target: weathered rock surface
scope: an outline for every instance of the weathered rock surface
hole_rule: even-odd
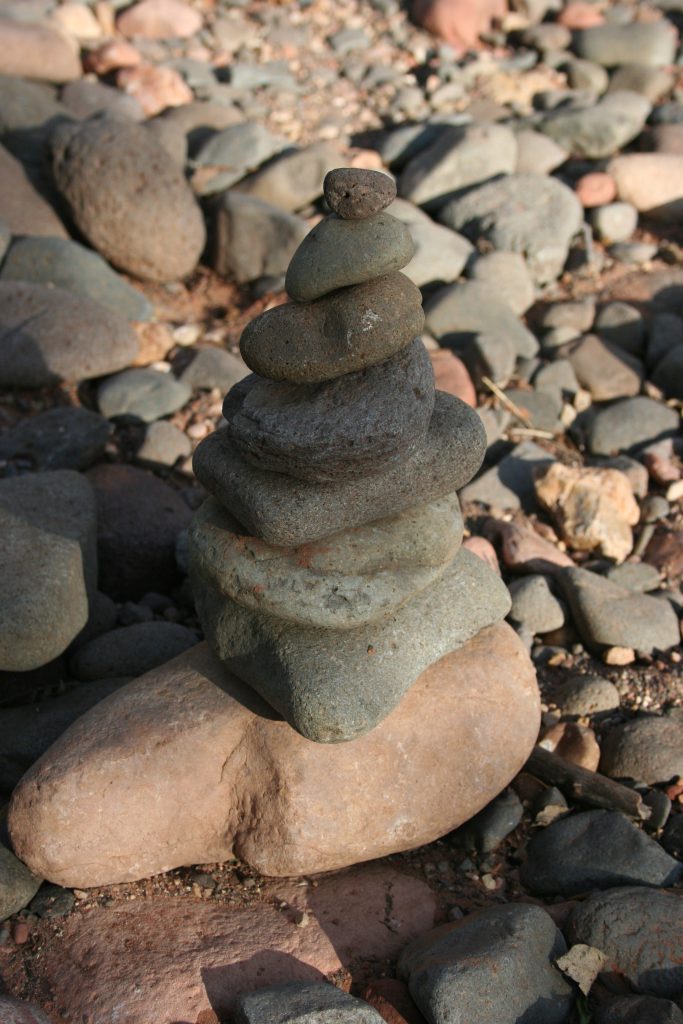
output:
[[[385,209],[396,196],[396,184],[390,176],[377,171],[353,168],[336,168],[326,175],[323,185],[325,198],[331,210],[343,219],[356,220],[373,216]]]
[[[52,137],[54,178],[58,189],[68,204],[75,223],[88,240],[109,262],[138,277],[161,282],[183,278],[194,270],[205,243],[205,228],[201,211],[180,169],[169,158],[167,152],[141,124],[104,117],[97,117],[84,122],[59,126]]]
[[[0,844],[0,922],[22,909],[29,903],[37,891],[41,883],[41,879],[33,875],[5,846]],[[2,1008],[0,1003],[0,1021]]]
[[[678,776],[683,777],[683,722],[675,717],[655,716],[634,719],[611,729],[604,740],[600,767],[602,773],[614,778],[628,778],[649,784],[666,783]]]
[[[91,488],[83,477],[71,470],[11,477],[0,482],[0,528],[3,538],[0,556],[0,576],[3,582],[0,598],[0,666],[2,670],[25,671],[43,666],[62,653],[87,622],[88,614],[88,595],[95,590],[97,574],[95,501]]]
[[[243,458],[259,469],[285,473],[300,480],[328,483],[384,471],[389,467],[403,462],[423,445],[434,409],[435,399],[434,377],[430,359],[420,339],[415,339],[410,345],[383,363],[319,384],[296,385],[251,375],[236,385],[227,395],[222,407],[231,439]]]
[[[200,482],[253,534],[274,545],[295,546],[313,541],[344,529],[388,516],[455,491],[474,475],[484,455],[485,437],[481,421],[470,407],[454,397],[437,392],[433,416],[424,445],[404,463],[383,472],[352,480],[326,484],[309,483],[256,469],[243,460],[233,445],[226,430],[217,431],[201,443],[195,451],[194,468]]]
[[[116,692],[77,721],[24,777],[14,795],[9,818],[13,844],[30,868],[59,884],[85,887],[139,878],[180,865],[214,862],[234,854],[266,874],[293,875],[331,869],[427,843],[468,819],[499,792],[520,769],[537,737],[539,699],[533,670],[519,641],[508,626],[499,624],[429,668],[398,707],[376,730],[350,743],[329,747],[311,743],[268,715],[267,706],[222,667],[203,644]],[[164,944],[163,961],[175,971]]]
[[[389,358],[421,334],[424,322],[419,289],[401,273],[396,272],[369,282],[337,291],[313,303],[288,303],[263,312],[245,327],[240,340],[240,350],[247,365],[256,373],[267,378],[295,383],[317,383],[361,370]]]
[[[316,743],[335,743],[351,740],[371,730],[389,714],[423,671],[440,657],[460,647],[480,631],[504,618],[510,607],[509,593],[498,577],[473,553],[462,549],[443,574],[387,618],[351,629],[325,629],[300,625],[245,608],[208,585],[205,577],[194,586],[197,610],[212,648],[229,670],[248,683],[297,730]]]
[[[382,1024],[383,1019],[379,1013],[365,1002],[352,996],[330,984],[322,982],[297,982],[269,988],[239,998],[234,1017],[236,1024],[278,1024],[284,1014],[292,1024],[360,1024]]]

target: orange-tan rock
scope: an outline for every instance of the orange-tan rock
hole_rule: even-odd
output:
[[[330,747],[305,740],[280,719],[201,645],[116,692],[77,721],[23,778],[13,796],[8,821],[16,853],[33,871],[59,884],[83,888],[141,878],[181,865],[222,861],[234,854],[265,874],[280,876],[329,870],[429,843],[471,817],[502,790],[522,766],[537,737],[539,702],[534,670],[519,639],[507,624],[498,624],[428,668],[396,709],[376,728],[356,740]]]

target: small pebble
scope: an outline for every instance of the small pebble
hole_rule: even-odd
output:
[[[358,220],[370,217],[385,209],[396,197],[396,185],[393,179],[382,172],[357,168],[339,168],[329,172],[324,179],[324,196],[331,210],[343,219]]]

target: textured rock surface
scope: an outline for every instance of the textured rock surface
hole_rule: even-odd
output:
[[[195,633],[178,623],[162,621],[136,623],[105,632],[81,645],[70,660],[70,669],[74,677],[81,680],[96,680],[126,676],[131,677],[143,674],[170,660],[195,645],[198,641]]]
[[[24,908],[31,900],[36,893],[41,883],[40,879],[32,874],[5,846],[0,845],[0,922]],[[0,1004],[0,1020],[2,1020],[2,1008]]]
[[[267,717],[266,706],[224,669],[203,644],[116,692],[76,722],[26,775],[14,793],[9,825],[17,852],[31,868],[60,884],[86,887],[144,877],[180,865],[224,860],[233,853],[266,874],[291,875],[332,869],[431,841],[469,818],[503,789],[523,764],[536,738],[540,714],[535,674],[517,637],[506,625],[498,625],[428,669],[399,706],[375,731],[353,742],[332,747],[315,745],[297,735],[286,723]]]
[[[352,168],[337,168],[327,174],[324,181],[324,192],[325,198],[332,211],[344,219],[357,220],[373,216],[387,207],[396,198],[396,185],[392,178],[387,175],[377,171]]]
[[[234,1016],[236,1024],[278,1024],[284,1016],[294,1024],[383,1024],[383,1019],[377,1011],[364,1002],[331,985],[320,982],[299,982],[266,989],[240,998]]]
[[[383,471],[405,460],[423,446],[434,408],[435,397],[434,378],[430,359],[421,340],[415,339],[409,346],[385,362],[325,383],[296,385],[251,375],[235,386],[227,395],[223,405],[223,413],[232,442],[246,460],[258,469],[276,471],[301,480],[329,483]]]
[[[423,671],[437,659],[463,645],[485,627],[496,623],[507,614],[510,604],[508,590],[482,560],[462,549],[442,576],[385,619],[352,629],[324,630],[294,624],[242,607],[207,585],[205,578],[194,586],[198,614],[213,648],[227,668],[252,686],[302,734],[315,742],[330,743],[348,741],[371,730],[392,710]]]
[[[54,407],[22,421],[0,438],[0,458],[26,457],[35,470],[85,469],[101,456],[110,437],[112,427],[103,417],[81,406]]]
[[[299,383],[316,383],[361,370],[387,359],[421,334],[424,322],[419,289],[402,274],[396,272],[360,285],[340,290],[313,303],[289,303],[264,312],[245,327],[240,340],[241,353],[248,366],[262,377]]]
[[[649,784],[668,782],[678,776],[683,777],[683,721],[674,717],[654,716],[632,720],[617,726],[610,730],[603,743],[600,769],[602,773],[614,778],[628,778]]]
[[[434,412],[424,446],[399,466],[355,480],[326,484],[314,484],[254,469],[239,456],[225,430],[210,435],[195,451],[194,468],[199,480],[250,532],[274,545],[293,546],[313,541],[344,529],[400,512],[413,506],[455,491],[474,475],[484,455],[485,437],[481,421],[469,406],[454,397],[437,392]]]

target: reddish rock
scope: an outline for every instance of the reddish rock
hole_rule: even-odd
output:
[[[476,409],[477,401],[476,390],[469,374],[463,362],[453,353],[446,349],[438,349],[428,352],[431,359],[437,389],[451,394],[465,402],[472,407]]]
[[[576,182],[575,189],[578,198],[584,208],[598,207],[613,202],[617,194],[616,184],[610,175],[602,172],[592,172],[584,175]]]
[[[113,40],[104,43],[87,54],[84,60],[84,65],[86,70],[101,76],[122,68],[136,67],[142,62],[141,54],[133,45],[123,40]]]
[[[423,674],[396,709],[373,731],[351,742],[328,745],[309,742],[273,715],[248,687],[230,675],[203,644],[115,692],[74,723],[23,778],[14,792],[9,820],[14,850],[31,870],[59,884],[80,888],[142,878],[181,865],[223,861],[233,854],[265,874],[281,876],[329,870],[422,845],[452,830],[494,798],[520,769],[536,739],[540,709],[535,673],[521,642],[507,623],[486,629],[459,650],[439,660]]]
[[[78,46],[74,40],[57,29],[47,25],[0,18],[0,74],[22,77],[61,84],[78,78],[82,75]]]
[[[13,941],[18,945],[22,945],[28,941],[29,933],[28,924],[24,921],[18,920],[13,923],[11,932]]]
[[[541,537],[534,529],[512,522],[500,524],[500,534],[502,542],[502,557],[506,567],[523,572],[532,573],[552,574],[565,567],[571,567],[574,563],[570,557],[551,542]]]
[[[178,72],[170,67],[143,64],[133,67],[124,67],[117,72],[117,86],[139,102],[147,117],[152,117],[171,107],[176,107],[191,103],[193,99],[192,91]]]
[[[158,322],[140,322],[134,325],[140,346],[137,357],[131,365],[137,367],[148,366],[153,363],[164,359],[176,343],[168,325]]]
[[[540,744],[544,748],[553,752],[566,761],[591,771],[597,771],[601,751],[593,730],[573,722],[562,722],[552,727],[546,731]]]
[[[397,979],[385,978],[371,980],[361,991],[358,995],[378,1012],[388,1024],[425,1024],[425,1020],[415,1004],[405,983]]]
[[[480,536],[474,536],[464,539],[463,546],[487,563],[492,570],[501,575],[500,567],[495,549],[491,542],[485,538]]]
[[[575,0],[566,5],[558,14],[556,18],[557,22],[572,30],[588,28],[603,24],[605,19],[600,9],[595,3],[584,0]]]
[[[659,569],[671,582],[677,583],[683,579],[683,530],[667,529],[658,529],[649,543],[643,556],[643,560]]]
[[[148,39],[166,39],[189,38],[202,28],[202,19],[198,11],[180,0],[141,0],[126,9],[118,16],[116,23],[118,30],[127,37],[137,36]]]

